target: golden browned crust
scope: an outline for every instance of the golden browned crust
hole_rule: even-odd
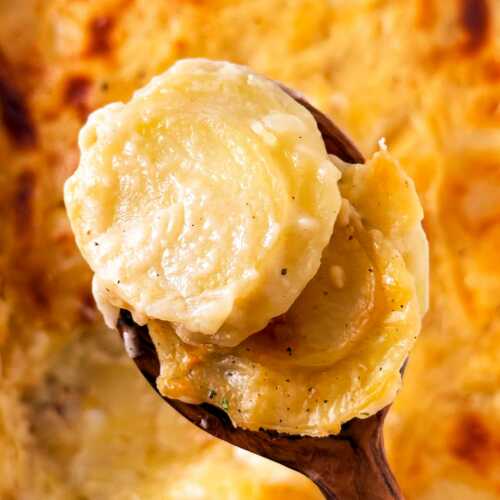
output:
[[[115,344],[109,347],[89,294],[89,272],[78,255],[65,218],[61,187],[77,163],[76,136],[88,112],[107,102],[128,97],[132,91],[181,56],[204,56],[241,62],[304,93],[352,135],[366,155],[373,151],[381,135],[415,180],[427,213],[425,223],[431,245],[432,292],[430,313],[407,372],[404,388],[388,420],[388,450],[399,481],[408,499],[488,499],[500,496],[500,267],[498,263],[500,232],[500,6],[495,0],[326,1],[322,0],[186,1],[119,0],[79,2],[25,0],[17,2],[0,1],[0,346],[2,375],[0,399],[0,496],[16,498],[28,483],[35,498],[43,498],[48,483],[58,495],[92,495],[90,479],[104,492],[106,482],[95,475],[100,466],[109,478],[121,475],[120,460],[78,439],[87,405],[106,406],[93,386],[91,370],[98,370],[82,361],[82,354],[105,349],[109,368],[122,373],[124,363]],[[191,458],[158,447],[158,438],[147,441],[159,457],[175,456],[200,488],[215,488],[210,481],[216,475],[200,457],[217,446],[205,443],[193,445]],[[261,478],[253,494],[230,452],[212,451],[234,471],[228,487],[241,492],[241,498],[265,498],[269,494],[293,495],[284,489],[277,493]],[[156,485],[150,471],[167,468],[167,457],[150,464],[145,477],[130,486],[147,495],[145,483]],[[135,390],[138,398],[146,387],[131,388],[134,378],[128,372],[115,381],[117,391]],[[313,498],[318,492],[299,482],[294,488],[297,498]],[[156,419],[163,410],[149,399],[143,418]],[[127,470],[140,471],[143,454],[127,461]],[[182,476],[177,491],[185,492],[190,478]],[[116,424],[107,436],[116,441],[121,428]],[[55,361],[70,367],[62,374]],[[27,481],[24,475],[35,469],[35,477]],[[140,417],[128,410],[135,425]],[[219,479],[219,497],[226,495]]]

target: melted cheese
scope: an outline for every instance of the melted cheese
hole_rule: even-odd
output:
[[[331,163],[312,115],[283,91],[277,84],[236,65],[196,59],[179,62],[139,91],[128,104],[114,103],[92,114],[80,135],[81,162],[77,171],[65,184],[65,201],[79,247],[96,274],[94,288],[98,303],[112,321],[116,316],[106,303],[131,310],[139,324],[154,319],[170,322],[184,342],[234,345],[265,326],[272,318],[285,313],[318,269],[322,252],[329,239],[340,204],[337,168]]]

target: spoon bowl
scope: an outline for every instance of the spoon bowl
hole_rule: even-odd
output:
[[[316,484],[327,499],[351,500],[375,500],[402,499],[401,493],[386,460],[383,442],[383,424],[389,406],[366,419],[353,419],[343,425],[340,434],[323,437],[316,437],[282,434],[268,430],[252,431],[235,427],[225,411],[207,403],[196,405],[164,397],[160,395],[167,403],[194,424],[214,436],[239,447],[279,463],[306,475]],[[140,326],[134,322],[130,313],[122,309],[117,323],[126,351],[143,375],[157,393],[156,380],[160,372],[160,365],[157,353],[146,326]],[[294,91],[282,86],[287,93],[310,111],[317,123],[328,153],[336,156],[348,163],[364,163],[364,158],[355,146],[328,117],[319,111]]]

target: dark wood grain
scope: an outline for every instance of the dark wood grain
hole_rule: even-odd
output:
[[[161,396],[166,402],[195,425],[215,436],[234,445],[275,461],[306,475],[315,482],[327,499],[350,500],[375,500],[402,499],[401,493],[386,460],[383,442],[383,423],[388,407],[367,419],[354,419],[344,424],[339,434],[320,438],[280,434],[269,430],[251,431],[235,427],[225,412],[209,404],[193,405]],[[136,325],[128,311],[122,310],[117,325],[127,353],[157,393],[156,381],[160,368],[156,351],[146,326]],[[316,120],[328,152],[349,163],[364,163],[364,158],[354,145],[334,124],[329,118],[313,107],[301,96],[294,91],[282,86],[285,91],[309,110]]]

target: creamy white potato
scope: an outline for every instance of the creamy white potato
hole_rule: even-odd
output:
[[[340,206],[339,170],[332,164],[312,115],[274,83],[235,64],[196,59],[180,61],[136,93],[128,103],[113,103],[93,113],[79,135],[81,155],[79,167],[65,185],[65,203],[78,246],[95,273],[93,294],[112,327],[119,307],[129,308],[138,324],[158,319],[169,324],[184,342],[233,346],[266,326],[270,320],[286,312],[318,270],[323,249],[329,241]]]

